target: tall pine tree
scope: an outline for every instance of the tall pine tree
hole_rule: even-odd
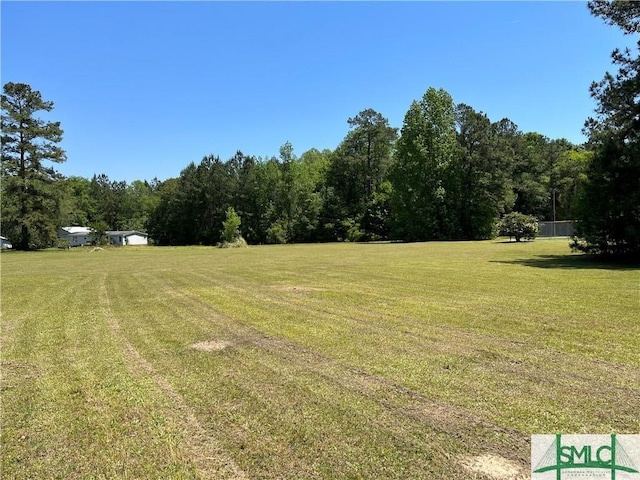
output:
[[[27,84],[10,82],[4,85],[1,101],[2,114],[1,118],[2,140],[1,154],[2,168],[2,233],[11,239],[15,248],[25,250],[49,246],[56,237],[56,228],[57,192],[54,185],[59,176],[52,167],[48,166],[43,162],[61,163],[66,160],[65,152],[57,145],[62,139],[63,132],[59,122],[47,122],[35,116],[40,111],[50,112],[53,108],[53,103],[42,99],[40,92],[34,90]]]
[[[607,73],[602,81],[593,83],[590,94],[598,103],[595,118],[588,119],[585,130],[589,135],[589,142],[594,151],[594,156],[587,172],[588,179],[582,194],[578,211],[577,237],[572,246],[587,253],[629,256],[640,256],[640,55],[640,41],[637,42],[638,50],[615,50],[612,55],[613,61],[620,68],[615,75]],[[618,26],[627,35],[637,35],[640,31],[640,2],[595,0],[588,3],[591,12],[605,20],[608,24]]]

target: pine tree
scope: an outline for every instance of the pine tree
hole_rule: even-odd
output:
[[[2,223],[3,233],[11,239],[15,248],[25,250],[47,246],[51,244],[56,234],[57,193],[55,187],[55,181],[61,177],[52,167],[46,166],[44,162],[60,163],[66,160],[65,152],[57,145],[62,139],[63,132],[59,122],[47,122],[34,116],[40,111],[50,112],[53,108],[53,103],[42,99],[40,92],[33,90],[28,84],[10,82],[4,85],[1,101],[2,114],[1,118],[2,138],[1,156],[2,166]]]
[[[592,83],[591,96],[597,100],[596,117],[588,120],[585,127],[594,156],[587,172],[588,179],[581,196],[578,212],[577,237],[572,246],[587,253],[629,256],[640,256],[640,56],[628,49],[624,51],[615,50],[612,55],[614,63],[619,66],[619,71],[614,75],[607,73],[602,81]],[[602,18],[608,23],[619,27],[627,34],[640,34],[640,2],[596,0],[588,3],[593,14]]]

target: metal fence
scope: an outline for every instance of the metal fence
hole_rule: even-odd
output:
[[[568,237],[572,236],[574,231],[573,226],[573,221],[569,220],[570,221],[560,221],[552,222],[554,221],[538,222],[539,231],[538,236],[541,237]]]

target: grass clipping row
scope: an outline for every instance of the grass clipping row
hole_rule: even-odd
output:
[[[221,248],[245,248],[249,247],[245,239],[241,236],[240,236],[231,242],[224,241],[220,243],[218,243],[218,247]]]

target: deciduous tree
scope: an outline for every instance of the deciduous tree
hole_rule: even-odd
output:
[[[395,236],[405,240],[428,240],[449,238],[455,228],[451,213],[447,209],[448,172],[456,151],[455,106],[451,97],[444,89],[429,88],[420,101],[414,101],[405,116],[401,134],[396,146],[395,161],[390,177],[393,185],[392,207]]]
[[[511,175],[513,168],[513,156],[511,151],[499,137],[499,130],[484,113],[476,112],[471,106],[462,104],[457,106],[457,129],[458,149],[454,169],[457,197],[453,206],[458,211],[459,237],[466,239],[483,239],[490,238],[496,234],[495,226],[501,214],[512,207],[514,199],[512,191]]]

